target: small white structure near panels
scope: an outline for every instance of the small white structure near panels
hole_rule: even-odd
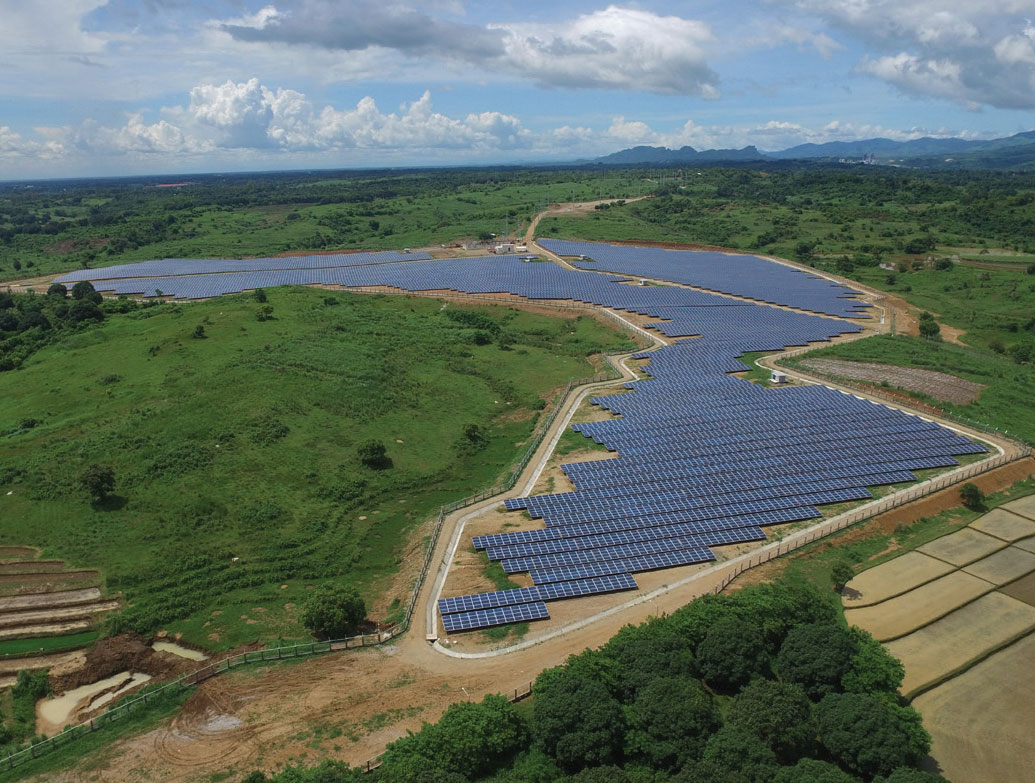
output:
[[[770,377],[770,382],[776,384],[783,384],[788,383],[788,376],[783,372],[776,370],[772,370]]]

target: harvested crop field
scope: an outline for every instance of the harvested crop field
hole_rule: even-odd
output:
[[[955,376],[935,371],[900,367],[891,365],[827,359],[813,359],[801,362],[803,366],[819,372],[848,379],[887,385],[923,394],[940,401],[964,405],[976,400],[984,386]]]
[[[997,585],[1002,585],[1015,580],[1035,570],[1035,554],[1013,547],[1008,547],[973,563],[963,568],[963,571]]]
[[[1014,543],[1014,546],[1029,552],[1035,552],[1035,537],[1031,537]]]
[[[958,571],[937,579],[905,594],[873,606],[845,610],[845,617],[849,624],[858,626],[870,632],[877,640],[886,641],[900,637],[940,618],[992,590],[994,586],[979,578]]]
[[[969,783],[996,783],[1031,780],[1032,760],[1035,755],[1035,679],[1031,674],[1031,661],[1035,659],[1035,635],[1030,635],[913,701],[913,705],[922,715],[925,726],[932,735],[932,757],[937,761],[941,773],[949,779]]]
[[[846,609],[868,606],[897,596],[947,574],[956,568],[952,565],[920,552],[912,551],[876,567],[866,570],[856,576],[847,584],[843,594],[843,602]]]
[[[1035,572],[1023,578],[1002,587],[999,592],[1033,606],[1035,606]]]
[[[961,567],[987,556],[992,553],[1005,547],[1006,543],[998,539],[967,527],[918,547],[919,551],[956,566]]]
[[[1007,503],[1002,507],[1016,514],[1026,517],[1027,519],[1035,521],[1035,495],[1031,495]]]
[[[991,649],[1035,627],[1035,607],[997,592],[985,595],[929,625],[887,644],[887,649],[904,663],[906,671],[902,692],[907,694],[948,674]]]
[[[1005,541],[1013,542],[1023,538],[1035,535],[1035,522],[1034,522],[1004,508],[999,508],[991,511],[972,523],[970,527]]]

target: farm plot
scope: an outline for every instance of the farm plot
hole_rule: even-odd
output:
[[[1008,547],[973,563],[963,568],[963,571],[997,585],[1003,585],[1021,577],[1035,570],[1035,554],[1012,547]]]
[[[1007,503],[1002,507],[1014,513],[1023,516],[1028,519],[1035,521],[1035,496],[1028,496]]]
[[[1002,587],[999,592],[1026,603],[1035,607],[1035,574],[1029,574],[1029,575]]]
[[[903,693],[910,693],[923,686],[949,674],[988,651],[1035,627],[1035,607],[998,592],[992,592],[949,614],[935,622],[887,644],[887,649],[904,664],[906,673],[902,688]]]
[[[1013,545],[1021,549],[1031,552],[1035,552],[1035,537],[1030,537],[1017,542]]]
[[[919,551],[956,566],[963,566],[980,559],[1006,546],[1005,542],[993,537],[967,527],[954,533],[941,537],[919,547]]]
[[[972,523],[970,527],[1008,542],[1014,542],[1023,538],[1035,535],[1035,522],[1021,516],[1002,507],[991,511]]]
[[[912,704],[922,715],[925,726],[932,735],[932,757],[937,760],[943,775],[951,780],[973,783],[1031,780],[1031,761],[1035,756],[1035,679],[1031,675],[1031,662],[1035,657],[1035,634],[1025,638],[979,663],[969,670],[917,698]]]
[[[907,593],[872,606],[845,610],[845,617],[849,624],[858,626],[868,631],[878,640],[885,641],[898,638],[940,618],[994,589],[993,585],[979,578],[957,571],[927,583]]]
[[[963,405],[973,402],[985,386],[948,374],[929,370],[915,369],[883,364],[827,359],[810,359],[801,363],[804,367],[848,379],[888,385],[924,394],[940,401]]]
[[[878,567],[863,571],[850,581],[843,592],[845,608],[853,608],[867,606],[887,600],[947,574],[956,569],[952,565],[920,552],[913,551],[892,560]]]

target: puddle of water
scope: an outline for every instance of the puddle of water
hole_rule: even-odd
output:
[[[130,690],[152,679],[151,675],[144,673],[133,673],[129,681],[116,691],[104,693],[89,703],[89,710],[97,709],[106,705]]]
[[[41,701],[37,707],[37,714],[42,720],[59,729],[64,727],[80,705],[95,695],[110,688],[119,687],[133,678],[130,672],[122,672],[106,679],[71,690],[60,696],[52,697]]]
[[[165,652],[195,661],[202,661],[207,660],[209,656],[199,651],[185,647],[170,641],[157,641],[152,644],[153,649],[160,652]]]

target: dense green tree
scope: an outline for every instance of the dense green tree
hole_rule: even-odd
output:
[[[911,767],[899,767],[885,777],[878,777],[874,779],[873,783],[948,783],[945,778],[939,775],[927,772]]]
[[[382,470],[392,467],[392,460],[387,456],[385,444],[378,440],[372,439],[363,443],[358,447],[357,452],[361,462],[366,466],[376,470]]]
[[[115,473],[112,467],[93,463],[86,468],[80,475],[80,484],[95,500],[103,502],[114,489],[116,480]]]
[[[844,771],[835,765],[825,761],[809,758],[800,759],[793,767],[784,767],[777,771],[772,783],[861,783],[858,778]]]
[[[904,678],[904,668],[901,662],[890,653],[884,645],[877,641],[866,631],[852,626],[849,631],[853,638],[856,649],[849,666],[842,679],[842,687],[846,692],[875,694],[884,693],[894,696],[901,686]]]
[[[562,667],[543,672],[536,681],[534,689],[532,732],[537,746],[555,758],[561,767],[571,772],[590,766],[608,765],[621,757],[621,749],[626,727],[622,707],[601,683],[581,676]]]
[[[691,677],[697,675],[697,669],[691,650],[684,640],[672,633],[639,635],[608,646],[608,652],[618,661],[621,692],[625,699],[632,700],[638,691],[659,677]]]
[[[697,648],[695,657],[702,676],[713,687],[723,690],[736,689],[745,684],[753,677],[766,671],[768,664],[768,656],[761,628],[751,623],[730,619],[723,619],[713,625]]]
[[[76,301],[68,308],[67,315],[69,321],[73,323],[77,323],[88,320],[101,321],[105,318],[103,311],[93,302],[86,299]]]
[[[755,734],[742,728],[727,725],[719,730],[707,741],[702,756],[703,768],[699,770],[699,774],[709,770],[721,769],[734,771],[751,783],[769,783],[777,767],[777,758],[771,749]],[[710,779],[702,775],[701,780]]]
[[[384,774],[391,779],[413,779],[413,771],[432,769],[476,779],[490,773],[507,762],[528,744],[527,728],[512,704],[504,697],[497,694],[489,694],[479,703],[462,702],[451,706],[435,724],[425,723],[420,731],[389,744],[384,757]]]
[[[835,562],[831,569],[831,577],[835,591],[839,592],[844,589],[845,585],[853,578],[855,573],[853,565],[847,560],[842,559]]]
[[[940,336],[940,328],[938,324],[931,313],[924,311],[920,316],[918,322],[918,327],[920,336],[927,339],[934,339]]]
[[[262,303],[266,303],[268,299],[267,295],[264,289],[260,288],[256,288],[253,293],[253,297],[257,302]]]
[[[363,600],[354,586],[335,583],[325,583],[312,590],[303,604],[299,616],[299,622],[319,638],[334,639],[344,638],[357,632],[366,615],[366,609]]]
[[[827,694],[840,690],[842,678],[849,669],[852,657],[856,651],[855,642],[845,627],[837,625],[812,624],[800,626],[791,630],[784,641],[776,658],[776,669],[782,679],[800,684],[811,698],[818,699]]]
[[[59,298],[64,298],[68,295],[68,291],[67,287],[59,283],[52,283],[47,290],[47,295]]]
[[[606,766],[588,767],[575,774],[563,779],[563,783],[632,783],[632,779],[623,768],[612,765],[604,765]]]
[[[930,737],[923,728],[916,711],[909,707],[900,707],[879,697],[865,694],[834,694],[824,697],[815,708],[819,739],[830,755],[849,771],[867,777],[889,773],[897,767],[915,765],[930,749]]]
[[[22,313],[18,323],[18,330],[23,332],[33,328],[38,328],[42,330],[51,330],[51,323],[43,313],[35,310],[30,310]]]
[[[809,698],[801,686],[793,683],[779,682],[759,678],[751,682],[733,699],[726,716],[729,725],[751,731],[773,749],[784,763],[791,763],[814,750],[816,729],[812,716],[812,706]]]
[[[960,487],[960,496],[961,500],[966,507],[972,510],[983,510],[985,503],[985,495],[973,482],[967,482]]]
[[[721,718],[711,697],[698,681],[684,677],[662,677],[654,680],[640,690],[628,712],[629,732],[626,745],[628,752],[642,757],[654,768],[675,769],[681,767],[687,760],[699,757],[706,741],[721,726]]]
[[[99,304],[103,299],[99,293],[95,289],[92,283],[88,281],[80,281],[75,283],[71,291],[72,298],[79,300],[85,300],[93,302],[95,304]]]

